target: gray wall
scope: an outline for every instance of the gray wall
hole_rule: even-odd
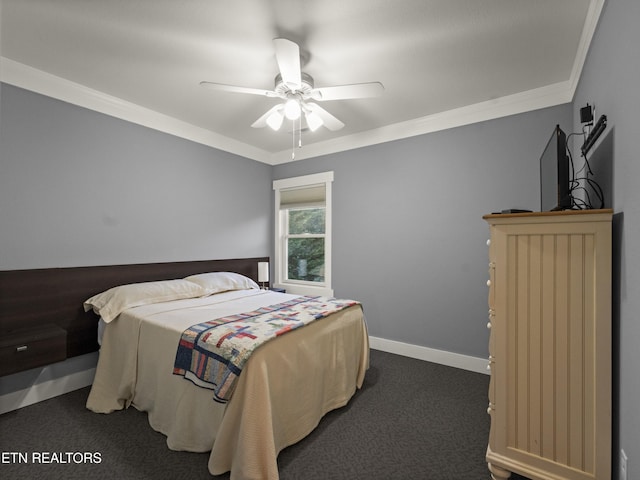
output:
[[[640,478],[640,348],[640,325],[638,314],[640,310],[640,258],[638,247],[640,243],[640,190],[637,183],[640,178],[640,171],[638,125],[640,113],[640,55],[634,52],[634,46],[640,45],[640,30],[637,25],[640,18],[640,3],[636,0],[609,0],[605,4],[587,59],[574,100],[575,128],[579,131],[579,109],[588,103],[596,106],[597,114],[607,114],[609,125],[599,145],[594,150],[594,156],[601,162],[608,160],[612,162],[612,205],[616,213],[616,227],[614,261],[614,366],[614,430],[613,459],[617,463],[620,448],[624,449],[629,459],[628,468],[628,480]]]
[[[376,337],[478,357],[487,357],[487,249],[488,227],[482,218],[484,214],[508,208],[539,210],[539,158],[556,124],[570,130],[572,123],[572,107],[569,104],[407,139],[274,167],[274,179],[332,170],[336,173],[333,188],[333,285],[336,296],[357,298],[363,302],[370,334]]]
[[[5,84],[2,88],[0,141],[0,270],[246,257],[268,255],[271,249],[271,205],[264,201],[270,194],[270,166],[81,108]]]
[[[0,110],[0,270],[176,261],[268,256],[272,248],[272,208],[269,202],[271,166],[197,144],[8,85],[2,84]],[[0,380],[0,395],[91,368],[96,365],[97,355],[91,354],[48,367],[5,377]]]

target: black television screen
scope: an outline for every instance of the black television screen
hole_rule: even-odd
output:
[[[571,209],[573,205],[571,198],[570,171],[570,163],[567,153],[566,136],[558,124],[546,146],[540,159],[540,177],[541,211],[550,211]]]

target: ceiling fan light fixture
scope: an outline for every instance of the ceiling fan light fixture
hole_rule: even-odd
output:
[[[297,98],[291,98],[287,100],[284,106],[284,113],[286,118],[290,120],[296,120],[300,118],[301,112],[301,107]]]
[[[310,111],[305,114],[305,118],[307,123],[307,125],[312,132],[316,131],[319,127],[323,125],[324,123],[320,116],[311,111]]]
[[[279,130],[283,122],[284,118],[283,114],[281,113],[281,109],[279,109],[270,114],[266,120],[268,126],[275,131]]]

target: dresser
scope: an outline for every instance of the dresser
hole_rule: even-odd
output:
[[[490,383],[488,411],[491,424],[486,460],[493,480],[508,479],[513,471],[533,480],[611,480],[611,286],[612,210],[585,210],[575,211],[485,215],[490,230],[489,251],[488,309]]]

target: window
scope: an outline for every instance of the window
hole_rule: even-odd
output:
[[[333,172],[323,173],[274,181],[273,186],[275,193],[275,283],[277,287],[284,288],[290,293],[332,296],[331,281],[331,185],[333,179]]]

